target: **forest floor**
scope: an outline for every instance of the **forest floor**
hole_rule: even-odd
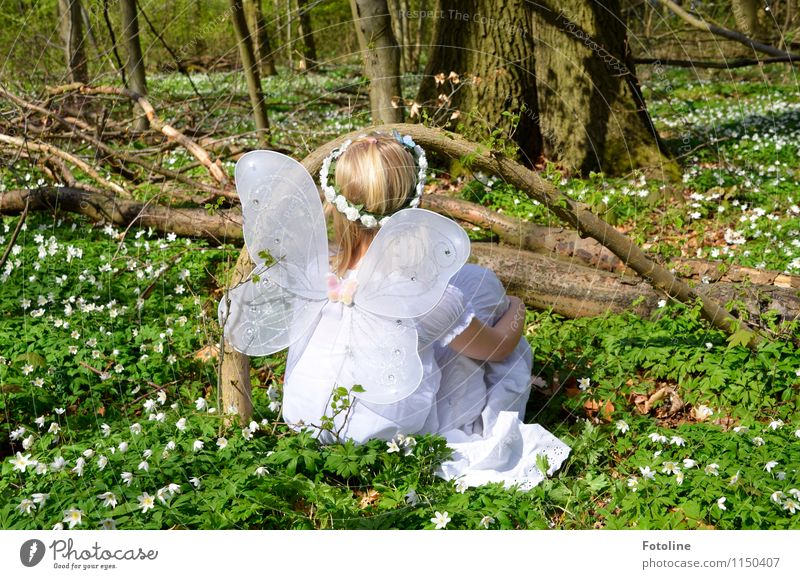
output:
[[[419,435],[408,453],[392,451],[385,441],[319,446],[310,435],[291,433],[279,420],[284,355],[252,360],[255,415],[252,424],[229,424],[215,389],[218,285],[241,248],[141,229],[123,230],[73,215],[30,214],[14,239],[20,217],[1,217],[0,250],[11,249],[0,275],[0,457],[0,529],[80,528],[161,529],[433,528],[436,511],[449,514],[448,529],[716,528],[721,529],[800,529],[800,355],[790,340],[800,337],[800,324],[784,324],[767,314],[761,321],[776,338],[752,351],[733,342],[702,319],[697,308],[667,301],[649,320],[628,313],[570,320],[546,311],[529,311],[527,337],[533,350],[535,379],[526,420],[544,425],[573,449],[561,470],[528,493],[493,485],[471,489],[433,475],[448,450],[439,436]],[[657,126],[680,158],[684,175],[679,183],[659,183],[638,175],[571,179],[549,170],[546,175],[654,253],[716,259],[728,263],[800,274],[800,93],[783,66],[727,71],[702,81],[686,71],[670,71],[645,84],[644,92]],[[300,159],[320,144],[367,123],[367,103],[352,69],[324,75],[284,75],[264,80],[275,146]],[[237,144],[253,148],[243,77],[222,73],[194,78],[206,104],[201,104],[186,79],[176,74],[150,78],[151,100],[165,119],[179,128],[201,127],[219,137],[243,133]],[[454,177],[435,171],[427,192],[443,190],[540,224],[556,224],[544,208],[495,178],[484,175]],[[22,161],[1,177],[0,191],[46,184],[46,176]],[[167,151],[164,165],[177,170],[195,160],[179,148]],[[135,192],[144,199],[159,186],[150,184]],[[187,175],[203,178],[202,167],[186,171]],[[489,238],[478,229],[472,239]]]

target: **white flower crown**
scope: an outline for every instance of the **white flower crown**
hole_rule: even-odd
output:
[[[360,221],[363,226],[369,228],[380,227],[389,219],[390,215],[380,216],[366,212],[362,212],[363,205],[353,205],[342,194],[338,192],[335,186],[328,183],[328,176],[331,164],[343,154],[352,142],[352,140],[347,140],[339,147],[333,150],[323,161],[320,173],[320,184],[326,199],[341,213],[345,215],[349,221]],[[414,196],[409,203],[409,207],[418,207],[423,193],[428,166],[425,152],[409,135],[401,136],[394,128],[392,133],[396,140],[413,154],[418,168],[416,190]],[[368,135],[360,135],[365,138]]]

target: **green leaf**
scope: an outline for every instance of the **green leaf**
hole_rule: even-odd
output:
[[[753,332],[746,329],[739,329],[727,338],[729,349],[737,346],[747,346],[753,336]]]

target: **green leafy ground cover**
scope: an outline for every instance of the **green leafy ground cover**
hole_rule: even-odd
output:
[[[231,421],[217,399],[215,360],[199,355],[220,339],[215,317],[218,284],[239,249],[132,228],[127,231],[67,214],[29,216],[0,275],[0,455],[0,529],[183,528],[360,528],[565,529],[800,528],[800,421],[797,417],[800,357],[790,338],[798,338],[798,325],[765,320],[779,338],[752,351],[735,344],[701,319],[697,308],[666,302],[650,320],[626,314],[571,321],[545,311],[529,311],[527,336],[534,353],[536,379],[526,419],[541,423],[573,448],[561,471],[528,493],[493,485],[470,489],[434,476],[436,465],[448,454],[442,438],[426,435],[403,441],[319,446],[311,436],[290,432],[279,420],[283,356],[253,360],[255,415],[250,425]],[[657,123],[677,151],[689,141],[681,183],[665,184],[637,175],[613,180],[599,174],[585,180],[551,178],[655,252],[720,259],[726,262],[800,273],[800,195],[797,185],[800,97],[779,78],[742,77],[704,82],[671,72],[644,89]],[[269,113],[278,138],[296,143],[297,155],[365,121],[321,101],[309,107],[278,107]],[[481,175],[461,188],[463,196],[525,219],[554,223],[544,209],[496,179]],[[324,91],[351,81],[345,72],[341,78],[297,77],[265,80],[275,101],[290,102],[302,91]],[[6,189],[47,182],[34,168],[20,164],[2,178]],[[223,119],[231,133],[253,129],[233,105],[203,119],[211,125]],[[153,98],[167,100],[188,91],[177,76],[153,79]],[[244,100],[241,80],[220,74],[212,83],[223,92]],[[646,413],[642,402],[666,387],[684,404],[678,410],[657,396]],[[8,245],[19,218],[5,216],[0,224],[0,248]],[[177,150],[166,161],[176,169],[192,161]]]

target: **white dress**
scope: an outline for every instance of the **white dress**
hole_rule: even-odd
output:
[[[501,283],[491,271],[468,263],[452,278],[441,300],[431,312],[416,320],[420,356],[423,367],[423,379],[418,388],[406,398],[391,404],[372,404],[355,399],[350,409],[333,417],[335,428],[341,437],[360,442],[375,438],[389,441],[398,435],[438,433],[444,436],[453,452],[452,459],[443,463],[437,474],[447,479],[460,479],[469,486],[498,482],[528,490],[545,478],[536,465],[536,457],[542,453],[548,460],[548,474],[556,472],[571,449],[539,425],[522,423],[530,391],[532,359],[530,344],[523,337],[511,355],[501,362],[480,362],[454,352],[446,345],[470,324],[474,316],[491,326],[504,314],[509,304]],[[290,426],[315,428],[323,443],[336,439],[329,431],[317,429],[323,416],[331,416],[330,402],[336,374],[324,361],[326,351],[349,314],[349,308],[340,302],[330,302],[323,308],[319,322],[311,333],[289,348],[283,398],[283,418]],[[347,277],[352,277],[356,270],[349,270]]]

